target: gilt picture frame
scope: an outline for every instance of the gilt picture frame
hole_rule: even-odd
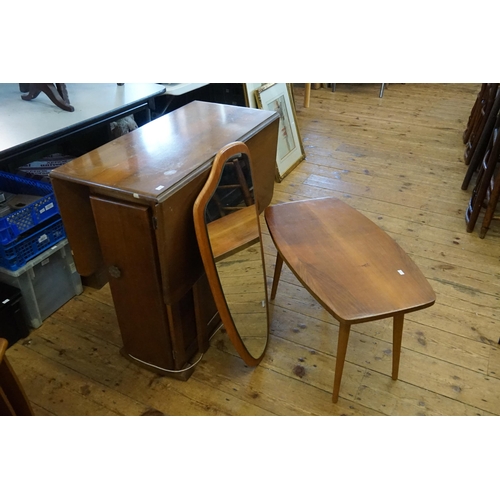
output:
[[[254,108],[258,108],[257,103],[255,97],[255,91],[263,85],[263,83],[245,83],[244,86],[244,91],[245,103],[247,107]]]
[[[281,182],[285,176],[289,174],[305,157],[304,149],[297,124],[291,84],[283,83],[268,83],[255,90],[255,98],[258,108],[277,112],[280,116],[276,165],[277,165],[276,176],[277,182]]]

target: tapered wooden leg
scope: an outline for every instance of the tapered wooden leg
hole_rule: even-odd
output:
[[[340,323],[336,363],[334,379],[333,394],[332,401],[336,404],[338,400],[340,387],[346,353],[350,330],[350,324],[346,323]]]
[[[309,107],[310,103],[311,84],[312,83],[307,83],[305,84],[304,97],[304,107],[307,108]]]
[[[283,263],[283,260],[281,256],[278,251],[276,262],[274,274],[271,293],[271,300],[274,300],[275,296],[276,296],[277,288],[280,277],[282,267]]]
[[[394,315],[393,322],[393,353],[392,376],[393,381],[398,379],[399,367],[403,328],[404,318],[404,314]]]

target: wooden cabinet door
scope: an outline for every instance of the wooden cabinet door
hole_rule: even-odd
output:
[[[167,310],[163,300],[160,272],[151,209],[147,206],[109,199],[99,196],[91,195],[91,203],[105,265],[108,271],[108,277],[123,341],[125,354],[154,366],[167,369],[175,369]]]

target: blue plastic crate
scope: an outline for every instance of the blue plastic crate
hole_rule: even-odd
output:
[[[40,196],[42,197],[38,200],[5,216],[0,218],[0,244],[5,245],[9,244],[19,238],[22,234],[55,215],[59,214],[59,210],[51,184],[31,179],[0,171],[0,191],[4,191],[16,194],[22,194]]]
[[[8,245],[0,245],[0,266],[13,271],[18,269],[23,266],[35,257],[66,237],[64,226],[60,218],[50,223],[33,233]]]

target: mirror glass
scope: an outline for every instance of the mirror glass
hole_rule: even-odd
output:
[[[230,149],[219,164],[217,156],[212,168],[221,172],[212,172],[213,187],[210,189],[204,209],[204,219],[209,245],[221,292],[219,298],[211,280],[212,290],[225,328],[239,353],[248,364],[255,365],[263,355],[267,344],[268,334],[268,317],[266,281],[258,215],[255,201],[249,154],[243,153],[229,154],[234,151]],[[228,316],[224,314],[221,305],[227,307]],[[244,143],[236,143],[241,145],[248,151]],[[210,282],[211,278],[207,268],[207,275]],[[204,250],[201,243],[200,251]]]

